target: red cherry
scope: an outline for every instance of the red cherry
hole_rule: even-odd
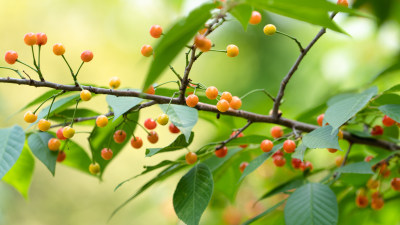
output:
[[[142,147],[143,143],[142,139],[141,138],[136,136],[135,138],[134,136],[131,140],[131,146],[136,149],[138,149]]]
[[[301,160],[296,158],[292,158],[291,163],[293,168],[296,169],[300,169],[302,162]]]
[[[239,132],[237,131],[233,131],[231,135],[230,136],[231,138],[237,134]],[[244,135],[245,134],[242,133],[238,134],[237,138],[243,137]],[[242,148],[245,148],[249,146],[246,144],[244,144],[239,146]]]
[[[274,145],[273,142],[267,139],[265,140],[263,140],[260,145],[261,150],[264,152],[268,152],[272,150]]]
[[[283,167],[286,163],[286,159],[284,157],[280,156],[275,156],[277,157],[274,157],[273,161],[276,166],[279,167]]]
[[[145,120],[144,125],[147,129],[151,130],[155,129],[157,125],[156,121],[150,118],[149,118]]]
[[[274,158],[278,156],[282,156],[283,158],[284,154],[282,150],[277,150],[272,156],[272,158]]]
[[[63,128],[59,128],[56,133],[57,138],[61,140],[65,140],[68,138],[64,137],[63,132]]]
[[[174,125],[175,124],[170,123],[169,127],[169,131],[172,133],[179,133],[180,132],[179,128]]]
[[[387,127],[389,127],[395,124],[396,122],[396,121],[392,119],[386,115],[385,115],[382,120],[383,125]]]
[[[250,163],[246,162],[242,162],[239,167],[240,170],[243,174],[243,172],[248,165]]]
[[[127,135],[125,131],[123,130],[118,130],[114,133],[113,138],[116,143],[122,143],[124,142]]]
[[[157,142],[158,142],[158,134],[154,131],[150,131],[147,137],[148,141],[153,144]]]
[[[374,136],[384,135],[383,134],[384,130],[383,129],[381,126],[377,125],[373,127],[371,131],[371,135]]]
[[[222,158],[226,156],[228,151],[227,147],[225,146],[221,148],[216,150],[215,153],[216,156],[220,158]]]
[[[366,156],[364,160],[365,162],[369,162],[375,157],[373,156]]]
[[[307,161],[308,162],[302,162],[300,166],[300,168],[302,171],[306,171],[304,170],[309,169],[311,171],[313,170],[313,166],[311,162]]]
[[[57,160],[55,161],[59,162],[63,162],[65,160],[66,156],[65,152],[63,151],[59,151],[57,158]]]
[[[109,160],[113,157],[113,153],[111,149],[105,148],[103,149],[102,149],[101,153],[101,157],[105,160]]]

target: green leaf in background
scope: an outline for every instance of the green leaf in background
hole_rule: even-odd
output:
[[[245,31],[247,30],[247,27],[253,11],[251,6],[247,4],[239,4],[234,7],[229,11],[240,23]]]
[[[206,165],[200,163],[195,166],[187,173],[181,178],[177,186],[173,196],[173,203],[175,211],[179,219],[188,225],[198,225],[200,220],[201,216],[206,208],[211,198],[213,191],[213,179],[211,171]]]
[[[374,173],[371,168],[371,165],[367,162],[356,162],[358,163],[354,163],[346,165],[337,169],[336,171],[342,173],[349,173],[366,174],[374,174]]]
[[[20,155],[24,145],[25,139],[25,134],[23,130],[20,126],[15,125],[15,126],[7,128],[0,129],[0,179],[2,179],[5,174],[9,171],[16,162]]]
[[[244,222],[242,225],[249,225],[266,215],[271,212],[275,210],[284,203],[285,203],[286,199],[285,199],[281,201],[276,204],[270,208],[269,208],[263,212],[256,216]]]
[[[214,155],[211,157],[203,161],[202,163],[208,166],[212,172],[216,171],[219,168],[226,162],[232,158],[235,154],[242,150],[242,148],[234,148],[232,149],[228,149],[228,152],[226,156],[222,158],[220,158]]]
[[[399,123],[400,123],[400,104],[387,104],[389,105],[384,105],[379,107],[379,110],[383,112],[384,114],[388,116],[392,119]]]
[[[268,139],[269,139],[268,137],[259,135],[248,135],[250,136],[245,136],[236,138],[226,144],[226,146],[236,146],[246,144],[260,144],[263,140]]]
[[[160,104],[159,106],[163,112],[169,116],[169,118],[170,122],[180,129],[181,133],[185,135],[186,141],[188,143],[191,136],[191,135],[193,127],[195,126],[198,120],[198,112],[196,109],[185,106],[179,105],[170,105],[168,109],[168,104]]]
[[[25,144],[19,157],[15,164],[13,166],[2,179],[5,182],[12,186],[26,199],[28,198],[28,193],[31,182],[34,169],[35,162],[33,157],[29,149],[28,145]]]
[[[389,104],[400,103],[400,95],[391,93],[387,94],[383,94],[379,96],[375,99],[372,101],[371,105],[374,106],[379,106]]]
[[[29,103],[18,111],[19,112],[23,111],[33,106],[41,103],[55,94],[56,94],[62,91],[58,90],[55,90],[53,89],[51,90],[46,92]]]
[[[31,134],[28,138],[28,143],[29,147],[34,155],[47,167],[54,177],[55,173],[56,161],[58,154],[58,152],[49,150],[48,145],[48,141],[52,138],[54,138],[54,136],[46,132],[38,132],[40,133],[35,133]]]
[[[150,157],[158,153],[167,152],[178,150],[188,147],[192,142],[194,137],[194,133],[192,131],[190,137],[189,142],[186,142],[185,136],[182,134],[181,134],[169,145],[165,147],[161,148],[147,148],[146,151],[146,157]]]
[[[290,190],[295,189],[301,186],[306,182],[303,178],[295,177],[295,178],[288,181],[268,191],[262,196],[257,200],[260,201],[267,198],[280,193],[285,192]]]
[[[107,95],[106,98],[106,100],[108,104],[113,110],[114,114],[114,118],[113,121],[114,121],[120,117],[122,115],[127,112],[134,107],[139,104],[143,101],[143,99],[135,97],[119,97],[111,95]]]
[[[156,81],[160,76],[163,71],[169,66],[172,61],[176,56],[186,45],[194,36],[204,25],[211,16],[210,10],[215,8],[216,4],[212,3],[207,3],[199,7],[194,10],[184,19],[180,20],[167,31],[165,33],[159,42],[154,49],[154,59],[147,74],[143,89],[145,89]]]
[[[55,121],[56,121],[61,123],[66,121],[67,120],[71,120],[73,116],[75,109],[67,109],[60,112],[58,112],[53,115],[48,119]],[[92,117],[100,115],[101,114],[93,110],[84,108],[79,108],[76,110],[75,117]],[[79,122],[79,125],[93,125],[95,124],[95,120],[87,120],[89,121],[85,121]]]
[[[398,84],[384,91],[383,93],[389,93],[400,92],[400,84]]]
[[[283,144],[284,143],[279,143],[281,144],[275,144],[273,148],[270,152],[266,153],[263,153],[259,156],[250,162],[243,172],[241,178],[240,176],[239,182],[244,179],[244,178],[255,170],[260,166],[273,154],[277,151],[282,148]]]
[[[305,135],[302,140],[303,141],[302,143],[309,148],[313,149],[318,148],[332,148],[341,150],[341,149],[338,142],[337,130],[335,133],[333,130],[332,126],[328,125],[316,129],[313,131]]]
[[[305,151],[308,149],[306,145],[302,142],[301,144],[297,146],[294,153],[292,154],[292,158],[296,158],[301,160],[302,162],[304,158]]]
[[[389,66],[385,69],[376,75],[371,79],[371,83],[379,79],[381,79],[392,73],[400,70],[400,63],[397,59],[393,64]]]
[[[328,105],[326,106],[331,106],[336,103],[343,100],[347,99],[351,97],[353,97],[357,95],[357,93],[342,93],[337,95],[336,95],[332,97],[328,100],[326,104]]]
[[[328,108],[325,114],[324,120],[330,124],[333,128],[333,131],[337,129],[346,122],[354,116],[358,112],[367,105],[371,98],[377,94],[377,87],[372,87],[364,92],[337,102],[330,106]]]
[[[293,193],[291,195],[287,201],[284,212],[286,225],[308,225],[312,224],[317,225],[336,225],[338,221],[338,206],[335,194],[333,192],[328,186],[318,183],[308,183],[299,188]]]
[[[87,152],[79,145],[75,142],[69,139],[68,143],[68,147],[64,149],[64,151],[66,155],[66,157],[62,164],[78,170],[87,174],[92,175],[89,171],[89,165],[90,165],[92,161]]]

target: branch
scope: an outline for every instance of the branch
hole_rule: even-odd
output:
[[[346,153],[344,158],[340,166],[340,168],[344,166],[346,163],[350,152],[353,145],[352,141],[351,143],[350,141],[349,146]],[[335,172],[334,176],[333,174],[333,178],[334,182],[337,178],[340,178],[337,176],[340,176],[340,172]]]
[[[222,148],[228,143],[239,136],[239,135],[253,123],[252,121],[248,121],[248,122],[245,126],[238,130],[236,132],[233,136],[226,140],[220,143],[220,145],[215,148],[218,149]]]

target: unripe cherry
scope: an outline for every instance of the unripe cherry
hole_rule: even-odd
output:
[[[228,101],[229,104],[232,100],[232,94],[229,92],[223,92],[221,95],[221,101],[223,99],[227,101]]]
[[[32,113],[33,112],[29,111],[24,114],[24,118],[25,122],[30,123],[34,123],[37,119],[37,115]]]
[[[153,85],[152,85],[148,87],[149,88],[145,90],[144,93],[148,94],[153,95],[155,94],[155,90]]]
[[[49,130],[51,125],[50,121],[44,119],[40,119],[38,123],[38,129],[41,131],[47,131]]]
[[[306,171],[307,170],[311,171],[313,170],[313,166],[311,162],[307,161],[305,162],[301,162],[300,166],[300,170],[302,171]]]
[[[241,108],[242,104],[242,102],[240,98],[236,96],[233,96],[231,101],[230,103],[230,107],[233,109],[237,110]]]
[[[65,52],[65,47],[62,45],[64,44],[58,43],[54,45],[53,48],[53,53],[58,56],[60,56],[64,54]]]
[[[25,33],[24,40],[25,44],[29,45],[27,46],[32,46],[36,44],[37,40],[37,36],[33,33],[27,33],[26,35]]]
[[[239,52],[239,48],[235,45],[231,44],[232,45],[228,45],[226,49],[227,53],[226,53],[228,57],[234,57],[238,56]]]
[[[96,174],[100,173],[100,165],[97,163],[93,163],[89,165],[89,172],[94,175],[98,175]]]
[[[163,29],[162,28],[160,25],[155,25],[151,26],[150,30],[150,34],[153,38],[157,38],[161,37]]]
[[[375,157],[373,156],[366,156],[364,160],[365,162],[369,162]]]
[[[225,112],[229,110],[230,105],[229,102],[224,99],[220,99],[222,100],[218,101],[217,106],[216,104],[217,109],[221,112]]]
[[[88,101],[90,100],[92,96],[90,91],[86,90],[82,90],[80,93],[80,97],[82,101]]]
[[[357,207],[362,208],[364,208],[368,206],[369,201],[367,197],[368,196],[362,195],[357,195],[356,198],[356,203]]]
[[[167,115],[163,113],[164,114],[162,114],[157,117],[157,121],[160,125],[164,126],[168,123],[169,119],[168,115]]]
[[[71,127],[67,126],[63,128],[63,136],[67,138],[68,138],[68,139],[73,137],[75,133],[75,129]]]
[[[334,153],[338,151],[338,149],[328,148],[328,150],[330,153]]]
[[[198,104],[199,100],[198,96],[197,96],[193,94],[189,95],[186,99],[186,102],[187,106],[191,107],[195,107]]]
[[[276,33],[276,28],[273,24],[269,24],[265,26],[263,30],[265,34],[270,36]]]
[[[339,156],[335,158],[335,163],[337,167],[340,167],[342,164],[344,160],[344,157],[343,156]]]
[[[393,178],[391,182],[391,186],[393,190],[398,191],[400,191],[400,178],[396,177],[398,178]]]
[[[212,86],[211,86],[207,88],[205,94],[206,92],[206,97],[211,100],[213,100],[217,98],[218,96],[218,89],[216,87]]]
[[[197,159],[198,158],[196,153],[190,152],[185,155],[185,159],[187,163],[188,164],[190,165],[196,163]]]
[[[149,56],[153,55],[153,50],[152,46],[148,45],[143,45],[141,49],[141,54],[146,57],[151,57]]]
[[[121,82],[120,78],[115,76],[113,78],[112,76],[109,82],[109,84],[110,88],[115,89],[116,89],[120,86]]]
[[[255,25],[260,23],[262,18],[261,14],[257,11],[253,11],[251,17],[249,21],[250,24]]]
[[[11,51],[7,51],[5,55],[5,61],[9,64],[13,64],[17,61],[18,57],[18,56],[17,52],[13,51],[9,50]]]
[[[338,5],[342,5],[343,6],[348,7],[349,3],[348,4],[348,0],[338,0],[337,3]]]
[[[96,125],[99,127],[103,127],[107,126],[108,122],[108,119],[105,115],[101,115],[97,117],[96,120]]]

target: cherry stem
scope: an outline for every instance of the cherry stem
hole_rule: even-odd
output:
[[[250,91],[244,95],[239,99],[243,99],[242,100],[245,98],[249,95],[257,92],[262,92],[266,94],[273,102],[275,102],[275,98],[267,91],[264,89],[257,89]]]
[[[49,117],[51,110],[53,104],[56,98],[56,96],[54,96],[51,103],[47,114],[46,119],[47,121],[49,118]]]
[[[167,108],[165,112],[165,114],[167,114],[171,104],[172,100],[173,98],[174,100],[175,95],[179,93],[180,92],[174,92],[170,100]]]
[[[4,69],[11,70],[17,73],[21,79],[26,79],[19,71],[19,70],[7,67],[1,67],[0,65],[0,69]]]
[[[74,80],[75,83],[76,81],[76,79],[73,71],[70,65],[64,55],[61,55],[63,59],[67,65]]]
[[[49,100],[52,98],[54,98],[60,95],[61,95],[67,91],[62,90],[64,91],[61,91],[58,93],[51,96],[45,100],[34,110],[33,114],[35,114],[43,105],[44,104]],[[49,111],[50,113],[50,110]]]
[[[137,121],[132,120],[128,119],[130,121],[135,123],[139,126],[149,135],[150,135],[150,131],[149,133],[145,127],[144,127]]]
[[[178,83],[178,81],[169,81],[162,83],[155,86],[153,87],[156,88],[157,88],[163,85],[170,83]]]
[[[32,67],[25,63],[17,59],[16,62],[20,63],[26,66],[31,69],[37,73],[38,73],[38,71]]]
[[[304,49],[301,44],[299,40],[298,42],[298,39],[290,35],[280,31],[276,31],[277,34],[280,34],[289,38],[295,41],[298,46],[300,50],[301,53],[302,51],[303,53]]]
[[[220,52],[227,53],[227,51],[225,50],[215,50],[211,49],[208,51],[213,52]]]
[[[37,69],[36,71],[38,74],[41,81],[44,81],[44,79],[40,70],[40,68],[37,63],[36,60],[33,46],[32,44],[31,49],[33,58],[33,62],[36,69]],[[38,54],[39,60],[39,66],[40,64],[40,46],[39,48]]]
[[[75,82],[76,80],[78,75],[84,63],[83,60],[79,67],[74,77]]]
[[[80,98],[76,100],[76,104],[72,119],[70,126],[71,127],[73,127],[74,122],[76,113],[78,106],[79,103],[81,99]]]
[[[178,74],[174,68],[174,66],[173,68],[170,64],[169,67],[171,70],[177,77],[180,81],[182,81],[182,77]]]

